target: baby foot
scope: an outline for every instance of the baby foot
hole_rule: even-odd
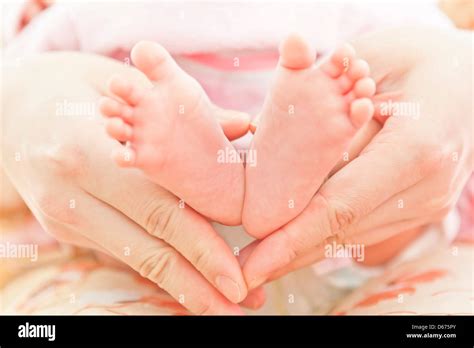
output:
[[[364,60],[356,59],[354,49],[349,45],[341,46],[326,62],[319,66],[313,65],[316,54],[302,38],[296,35],[291,35],[280,45],[280,59],[274,83],[266,99],[250,151],[256,151],[257,165],[246,167],[246,192],[242,220],[247,232],[258,238],[262,238],[288,222],[299,214],[307,205],[334,166],[342,156],[358,129],[371,118],[375,108],[369,98],[375,93],[375,83],[369,77],[369,66]]]
[[[122,77],[114,77],[110,83],[110,91],[115,98],[104,97],[100,107],[103,114],[108,117],[106,128],[109,135],[121,142],[128,142],[130,146],[123,148],[113,156],[118,165],[125,167],[135,167],[141,169],[149,179],[172,192],[190,206],[209,218],[227,225],[235,225],[240,223],[244,191],[244,165],[237,162],[230,163],[217,160],[221,151],[231,153],[235,150],[224,134],[216,119],[217,108],[212,105],[198,82],[181,70],[166,50],[156,43],[142,42],[136,45],[132,51],[132,61],[153,83],[153,87],[147,89]]]

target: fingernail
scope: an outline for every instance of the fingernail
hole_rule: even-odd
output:
[[[226,296],[231,302],[235,303],[239,303],[241,300],[241,293],[239,285],[234,281],[230,278],[226,276],[221,275],[216,278],[216,285],[220,292]]]

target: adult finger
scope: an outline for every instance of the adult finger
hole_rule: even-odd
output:
[[[142,173],[135,169],[124,169],[116,167],[110,158],[110,154],[120,145],[115,141],[104,136],[103,129],[91,125],[88,129],[89,146],[95,150],[86,152],[76,148],[66,149],[63,153],[59,152],[56,156],[68,158],[70,168],[66,170],[79,184],[88,193],[115,208],[134,221],[150,234],[156,238],[162,239],[171,245],[199,270],[204,276],[232,302],[237,303],[247,296],[247,290],[240,266],[235,256],[225,242],[212,227],[206,219],[166,190],[146,179]]]
[[[258,287],[249,291],[247,297],[239,304],[244,307],[255,310],[261,308],[264,304],[266,300],[266,295],[265,291],[263,287]],[[240,251],[238,256],[238,260],[240,265],[244,265],[248,257],[251,253],[255,246],[255,242],[253,242]]]
[[[421,216],[430,216],[434,219],[438,220],[444,217],[448,212],[452,210],[462,191],[465,183],[470,175],[469,170],[457,170],[451,156],[441,156],[438,164],[432,174],[426,177],[420,182],[403,191],[397,193],[360,220],[357,225],[354,233],[360,234],[380,228],[385,226],[394,224],[399,221],[415,219]]]
[[[415,184],[429,173],[434,164],[439,160],[439,155],[430,144],[418,142],[421,133],[416,136],[411,135],[413,125],[398,119],[389,119],[382,130],[357,158],[340,171],[336,173],[324,184],[303,212],[295,219],[263,240],[249,257],[244,267],[244,273],[249,289],[261,284],[272,273],[290,263],[299,256],[331,236],[343,237],[345,231],[389,198]],[[404,135],[401,139],[399,134]]]
[[[237,303],[246,297],[247,290],[239,264],[232,252],[225,242],[212,227],[207,220],[172,194],[146,179],[137,169],[121,169],[114,165],[109,156],[115,146],[120,146],[114,141],[97,134],[89,137],[94,140],[89,141],[95,150],[79,156],[83,160],[75,166],[80,167],[80,175],[76,175],[76,179],[81,187],[91,195],[114,207],[139,225],[152,236],[159,238],[171,245],[199,270],[204,276],[232,302]]]
[[[418,227],[425,225],[431,221],[433,221],[433,217],[426,217],[419,219],[412,219],[400,221],[371,231],[370,232],[361,234],[348,239],[344,239],[328,238],[320,244],[308,250],[297,257],[287,265],[269,274],[266,278],[261,280],[263,282],[268,282],[284,276],[294,271],[311,265],[327,258],[326,249],[327,246],[332,246],[334,242],[341,245],[351,244],[355,244],[367,246],[373,245],[384,241],[397,235],[402,231],[406,231]],[[252,249],[255,249],[260,241],[256,241],[255,245],[251,246]]]
[[[92,240],[122,262],[126,263],[143,276],[156,283],[189,310],[196,314],[242,314],[239,306],[231,303],[218,291],[177,251],[167,243],[152,236],[131,220],[105,203],[89,195],[85,195],[76,203],[75,212],[79,218],[74,225],[81,231],[83,236]]]

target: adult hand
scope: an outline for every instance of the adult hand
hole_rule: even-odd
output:
[[[440,220],[452,209],[473,169],[472,94],[468,79],[472,71],[469,39],[447,38],[438,32],[410,30],[380,34],[354,46],[372,67],[373,76],[378,83],[378,89],[375,101],[379,121],[384,115],[383,108],[391,108],[392,117],[387,119],[382,129],[365,148],[359,142],[353,145],[352,153],[363,147],[360,155],[330,177],[323,185],[304,211],[295,219],[263,240],[254,242],[242,252],[245,258],[244,273],[249,289],[255,288],[267,281],[313,263],[324,258],[324,245],[329,242],[371,245],[387,239],[405,230]],[[415,114],[394,114],[394,104],[388,101],[393,98],[395,103],[405,102],[414,107]],[[380,57],[380,52],[395,52],[392,61]],[[444,86],[454,91],[455,98],[446,95],[445,89],[438,86]],[[370,128],[365,128],[365,132],[374,133]]]
[[[56,53],[40,56],[30,61],[24,61],[17,69],[5,70],[3,121],[3,168],[33,213],[45,229],[61,241],[99,250],[120,260],[160,286],[192,312],[198,314],[241,314],[237,303],[246,297],[247,292],[239,264],[233,253],[204,217],[179,202],[178,198],[145,178],[139,171],[119,169],[109,157],[120,144],[106,136],[101,117],[91,101],[97,102],[106,81],[114,73],[127,73],[140,83],[149,84],[148,80],[136,70],[108,59],[80,54]],[[232,117],[222,120],[224,132],[232,137],[240,136],[248,130],[248,118]]]

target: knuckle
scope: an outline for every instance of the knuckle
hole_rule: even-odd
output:
[[[339,237],[344,235],[345,229],[354,224],[357,219],[357,215],[355,209],[348,204],[340,200],[333,199],[327,202],[327,209],[329,229],[332,237]]]
[[[81,145],[75,144],[66,143],[62,144],[58,144],[43,151],[41,154],[47,165],[56,175],[66,177],[74,177],[80,175],[84,172],[86,161],[86,154]]]
[[[176,253],[173,248],[167,246],[155,250],[148,256],[143,259],[138,266],[137,269],[140,275],[146,278],[151,280],[160,286],[165,287],[166,284],[169,284],[170,275],[174,272],[171,270],[173,270],[177,261],[177,257]]]
[[[173,206],[167,202],[162,202],[154,199],[145,209],[145,229],[152,235],[171,243],[178,228],[178,223],[180,220],[178,216],[179,212],[177,206]]]
[[[414,160],[419,164],[419,168],[421,176],[427,176],[431,174],[440,170],[445,165],[446,161],[452,152],[448,146],[442,145],[440,141],[436,141],[428,139],[422,139],[425,137],[419,137],[415,146],[420,150],[416,152]]]
[[[197,246],[192,257],[191,262],[198,270],[202,271],[211,269],[212,257],[213,252],[212,249],[204,246],[203,247]]]
[[[317,221],[320,225],[315,227],[324,232],[321,239],[332,238],[342,238],[344,235],[346,230],[351,228],[357,221],[357,217],[356,210],[347,203],[344,203],[342,199],[328,196],[323,190],[320,190],[313,199],[311,204],[307,208],[311,214],[318,217]]]

